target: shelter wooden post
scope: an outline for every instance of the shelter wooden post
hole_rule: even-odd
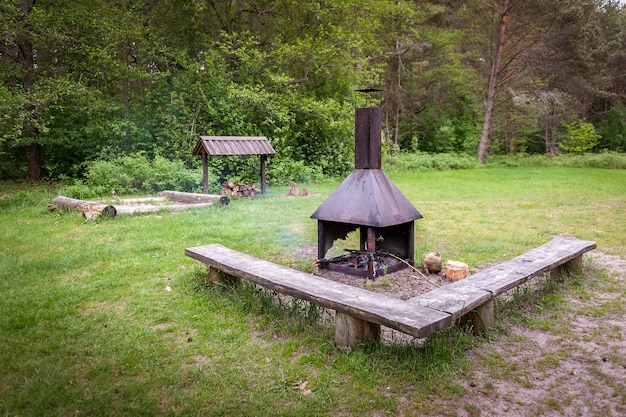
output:
[[[208,168],[207,153],[203,151],[202,155],[203,169],[203,192],[204,194],[208,194]]]
[[[265,164],[267,159],[267,155],[260,155],[260,167],[261,187],[261,193],[265,195],[266,187],[266,179]]]

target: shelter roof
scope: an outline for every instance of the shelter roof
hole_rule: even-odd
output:
[[[268,155],[275,154],[275,151],[271,145],[267,137],[257,136],[259,137],[231,136],[201,136],[193,151],[192,155],[196,156],[205,153],[212,156],[245,155]]]

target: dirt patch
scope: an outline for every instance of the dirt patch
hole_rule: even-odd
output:
[[[432,410],[439,410],[437,416],[575,416],[585,417],[598,416],[616,417],[626,415],[626,323],[622,296],[626,293],[626,259],[594,251],[587,255],[596,270],[603,270],[608,275],[595,284],[584,284],[581,294],[564,294],[567,307],[555,317],[548,312],[531,312],[540,320],[549,320],[546,331],[540,326],[507,323],[508,331],[504,334],[491,334],[492,341],[481,343],[478,348],[466,353],[475,364],[461,383],[466,391],[453,401],[432,398]],[[336,281],[403,299],[408,299],[450,282],[438,275],[428,274],[424,276],[408,269],[371,280],[350,276],[326,270],[316,270],[315,274]],[[385,340],[415,342],[411,338],[398,332],[383,330]],[[315,248],[299,248],[295,256],[314,260]],[[400,403],[399,415],[407,413]]]
[[[445,415],[468,416],[579,416],[583,417],[600,416],[614,417],[626,415],[626,325],[622,300],[626,284],[626,260],[596,252],[589,254],[594,263],[609,275],[608,280],[598,288],[586,286],[587,293],[583,296],[567,295],[566,300],[569,306],[564,314],[554,318],[548,331],[522,325],[510,325],[508,334],[496,337],[493,342],[480,345],[480,350],[468,352],[470,359],[476,363],[465,382],[467,392],[452,406],[443,406]]]

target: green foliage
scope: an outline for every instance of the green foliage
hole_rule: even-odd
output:
[[[604,168],[607,169],[626,169],[626,154],[614,152],[603,151],[598,153],[590,153],[578,154],[574,153],[568,154],[564,154],[553,157],[549,157],[542,155],[532,155],[520,153],[513,156],[493,155],[487,161],[486,166],[526,167],[530,166],[541,167],[551,166],[570,167]]]
[[[150,160],[142,154],[135,154],[117,157],[111,160],[99,160],[87,163],[85,185],[99,191],[104,191],[104,194],[109,194],[113,188],[118,194],[149,193],[156,193],[165,189],[190,192],[201,190],[202,184],[202,172],[200,168],[194,169],[187,169],[182,161],[171,161],[160,156]],[[215,179],[209,176],[210,185],[215,185]]]
[[[451,121],[447,118],[442,125],[440,125],[433,138],[435,148],[437,152],[449,152],[453,151],[456,147],[458,140],[453,126]]]
[[[325,176],[338,176],[343,175],[353,167],[353,110],[348,103],[340,103],[332,99],[323,100],[305,99],[294,94],[289,102],[291,121],[288,129],[277,142],[276,151],[282,156],[301,162],[315,170],[320,170]]]
[[[612,107],[607,116],[598,123],[597,130],[601,137],[600,142],[598,145],[599,148],[613,151],[622,152],[626,152],[626,107],[623,103],[619,102],[614,106]]]
[[[485,86],[481,82],[488,69],[486,41],[492,38],[484,34],[475,9],[452,2],[419,2],[379,0],[255,2],[255,7],[232,7],[231,2],[191,2],[93,1],[88,3],[72,0],[19,2],[0,0],[2,11],[0,53],[0,177],[21,178],[31,173],[26,154],[29,145],[38,145],[44,153],[43,164],[49,178],[82,178],[86,161],[94,161],[106,151],[116,155],[141,153],[151,160],[160,155],[173,161],[183,161],[189,166],[197,162],[190,156],[199,135],[267,135],[277,152],[274,169],[268,166],[270,180],[280,184],[289,178],[341,177],[352,168],[354,89],[372,86],[384,88],[383,110],[385,134],[398,150],[437,153],[476,152]],[[594,51],[593,61],[582,55],[571,61],[602,66],[607,56],[618,66],[622,45],[612,29],[622,27],[623,15],[605,7],[600,24],[592,20],[586,29],[609,28],[583,36],[591,45],[575,43],[578,30],[569,29],[559,33],[576,46],[576,54],[589,50]],[[543,120],[544,113],[513,106],[506,117],[495,115],[493,151],[540,151],[531,131],[519,128]],[[597,126],[602,138],[596,148],[623,152],[625,145],[624,108],[618,104]],[[216,177],[256,178],[256,161],[240,160],[233,166],[211,161]],[[578,130],[564,146],[577,152],[594,142]],[[538,85],[543,77],[530,76],[519,81]],[[136,189],[129,178],[127,189]],[[598,113],[589,116],[598,121]]]
[[[288,158],[273,157],[267,169],[267,174],[268,182],[273,185],[285,185],[292,181],[293,182],[306,183],[321,181],[324,176],[321,170],[321,167],[308,166],[302,161],[298,161]]]
[[[432,154],[423,152],[409,153],[402,152],[393,156],[384,155],[383,167],[385,171],[394,172],[404,172],[417,171],[419,172],[477,168],[479,165],[474,156],[468,154],[436,153]]]
[[[563,140],[559,144],[559,146],[563,151],[568,152],[582,153],[593,148],[598,144],[600,137],[596,132],[593,124],[581,120],[577,120],[572,122],[563,124],[566,130]]]

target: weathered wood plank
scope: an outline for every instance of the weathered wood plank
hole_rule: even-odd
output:
[[[464,282],[468,285],[492,292],[494,297],[524,283],[530,278],[559,267],[597,247],[596,242],[573,239],[556,238],[551,241],[511,260],[484,270],[465,279]]]
[[[493,321],[493,298],[541,273],[572,265],[581,259],[584,253],[596,248],[596,242],[558,238],[550,242],[502,264],[487,269],[467,278],[405,301],[301,272],[250,256],[216,244],[185,249],[185,254],[228,275],[248,280],[264,287],[338,311],[340,320],[338,340],[348,334],[348,344],[367,335],[376,333],[376,325],[383,325],[417,337],[426,337],[453,324],[456,319],[464,316],[473,321],[478,330],[483,330],[491,326]],[[363,323],[368,325],[365,331],[361,329]]]
[[[406,300],[410,303],[426,307],[451,314],[454,321],[459,317],[475,309],[485,303],[493,299],[493,293],[489,291],[473,286],[462,280],[438,288],[413,298]]]
[[[556,238],[551,241],[511,260],[484,270],[463,280],[449,284],[408,300],[407,301],[414,304],[427,307],[452,314],[454,320],[463,315],[479,307],[509,289],[522,284],[532,277],[557,268],[581,257],[583,253],[596,248],[596,242],[560,238]]]
[[[452,325],[452,315],[381,294],[329,280],[259,259],[233,250],[218,244],[208,245],[185,249],[186,255],[231,275],[250,281],[272,290],[305,300],[322,307],[329,308],[353,317],[392,328],[416,337],[426,337]]]

